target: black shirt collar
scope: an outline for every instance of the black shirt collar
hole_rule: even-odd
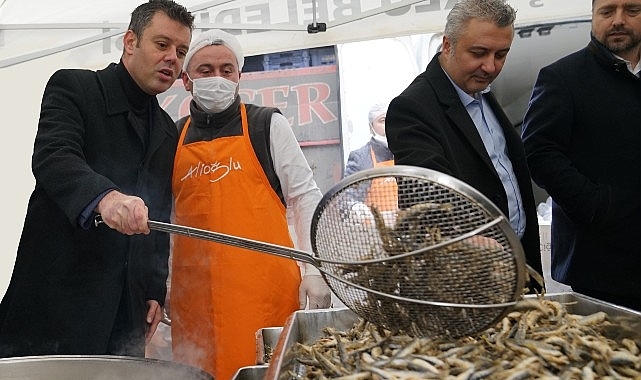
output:
[[[146,110],[150,103],[150,99],[154,96],[146,93],[141,89],[133,79],[122,62],[122,59],[116,66],[116,71],[118,79],[129,102],[133,106],[134,111],[138,112]]]

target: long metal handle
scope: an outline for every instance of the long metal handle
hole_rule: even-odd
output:
[[[186,236],[233,246],[252,250],[277,256],[291,259],[313,265],[317,268],[321,268],[319,262],[308,253],[304,251],[292,248],[254,240],[211,231],[175,224],[166,223],[158,221],[148,220],[148,227],[153,230]],[[97,215],[94,219],[95,226],[104,223],[101,216]]]
[[[196,238],[228,245],[252,250],[311,264],[318,268],[320,264],[309,253],[292,248],[230,235],[186,226],[149,220],[148,222],[149,228],[154,230]]]

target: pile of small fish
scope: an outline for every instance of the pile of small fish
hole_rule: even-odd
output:
[[[562,379],[641,379],[641,344],[638,321],[610,318],[604,311],[585,316],[569,313],[564,304],[541,297],[523,299],[495,326],[477,335],[451,340],[412,337],[408,335],[395,335],[360,319],[347,332],[328,327],[323,330],[324,336],[309,345],[298,343],[290,349],[289,355],[297,364],[287,371],[287,377],[293,379],[315,379],[332,378],[349,380],[366,379]]]
[[[329,257],[339,263],[324,262],[322,266],[325,271],[337,275],[339,281],[330,282],[330,286],[341,300],[357,314],[382,327],[416,336],[446,335],[456,338],[484,330],[492,325],[503,313],[504,308],[481,308],[473,305],[499,305],[514,301],[520,273],[517,259],[501,229],[495,223],[478,233],[479,226],[488,223],[488,218],[480,213],[474,213],[461,202],[430,203],[422,202],[396,212],[392,226],[375,205],[369,205],[375,226],[352,226],[356,230],[360,227],[363,234],[371,237],[365,244],[353,244],[345,250],[336,247],[332,254],[340,257]],[[438,302],[456,305],[467,304],[471,307],[444,307],[424,302]],[[475,235],[462,239],[473,231]]]

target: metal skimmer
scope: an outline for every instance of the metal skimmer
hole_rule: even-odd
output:
[[[332,290],[342,302],[359,316],[383,328],[416,336],[442,336],[461,337],[482,331],[498,322],[521,296],[525,282],[525,259],[520,241],[499,209],[474,188],[450,176],[424,168],[397,166],[365,170],[343,179],[327,192],[317,206],[311,228],[312,243],[315,257],[295,249],[199,229],[152,221],[148,222],[151,229],[184,235],[280,256],[312,264],[317,267]]]
[[[520,241],[502,212],[484,196],[466,183],[439,172],[418,167],[394,166],[362,171],[344,179],[327,192],[317,207],[312,226],[313,249],[319,258],[327,283],[344,304],[364,319],[393,331],[400,331],[417,336],[466,336],[482,331],[498,322],[521,295],[525,282],[525,259]],[[370,209],[371,217],[363,205]]]

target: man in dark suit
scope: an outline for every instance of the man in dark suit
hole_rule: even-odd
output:
[[[552,196],[551,252],[551,274],[553,279],[571,286],[574,291],[602,300],[641,311],[641,30],[641,0],[592,0],[591,41],[582,49],[572,53],[541,69],[537,78],[523,124],[523,139],[529,165],[534,181]]]
[[[460,179],[480,191],[506,215],[522,243],[528,265],[542,273],[537,217],[534,198],[522,143],[518,134],[489,89],[490,84],[500,74],[513,39],[515,10],[502,0],[462,0],[456,4],[448,15],[443,38],[442,51],[435,56],[426,68],[389,106],[386,121],[387,139],[397,165],[412,165],[433,169]]]
[[[0,357],[56,354],[99,355],[103,354],[144,356],[145,339],[151,337],[161,318],[161,306],[165,299],[168,270],[169,238],[168,234],[149,231],[148,218],[169,222],[171,210],[171,176],[178,135],[172,119],[159,106],[156,95],[169,89],[179,74],[190,43],[194,17],[182,6],[171,0],[151,0],[133,10],[129,29],[124,33],[122,59],[97,72],[88,70],[60,70],[53,74],[45,88],[32,160],[35,188],[30,198],[10,284],[0,306]],[[92,225],[97,214],[101,214],[103,223],[97,227]]]

